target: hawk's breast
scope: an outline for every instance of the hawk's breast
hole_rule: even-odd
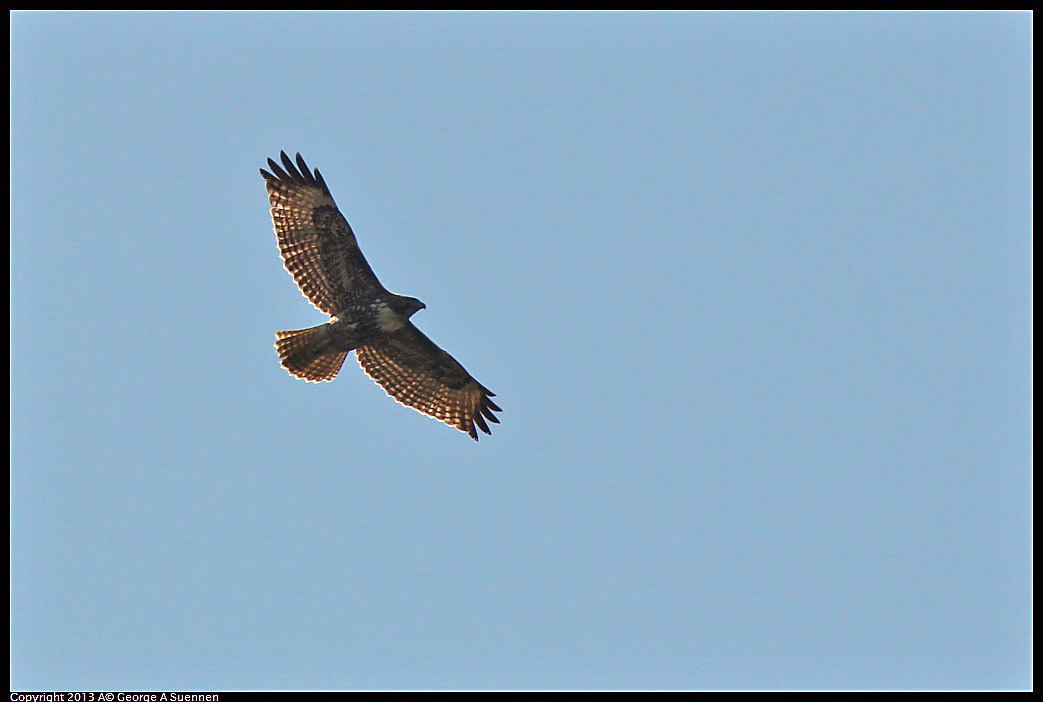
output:
[[[406,323],[406,318],[392,310],[390,306],[382,302],[373,303],[373,308],[375,312],[378,326],[383,333],[391,333],[401,328]]]

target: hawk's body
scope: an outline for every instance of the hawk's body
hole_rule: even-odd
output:
[[[283,151],[281,166],[269,158],[270,173],[261,169],[269,195],[273,223],[284,264],[311,303],[332,318],[328,323],[308,329],[277,333],[276,345],[282,365],[294,376],[313,382],[330,381],[336,376],[347,354],[354,349],[361,368],[397,401],[464,431],[477,441],[476,427],[490,434],[486,420],[498,423],[493,411],[501,411],[490,398],[495,395],[473,379],[459,363],[420,332],[408,319],[425,305],[414,298],[392,294],[382,286],[365,259],[345,218],[338,210],[318,169],[312,172],[298,153],[295,164]]]

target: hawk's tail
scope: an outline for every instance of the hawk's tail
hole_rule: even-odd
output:
[[[279,355],[281,364],[287,371],[296,377],[312,382],[331,381],[336,377],[347,355],[348,351],[338,351],[331,353],[323,353],[329,338],[329,324],[324,324],[316,327],[301,330],[277,332],[277,340],[275,346]]]

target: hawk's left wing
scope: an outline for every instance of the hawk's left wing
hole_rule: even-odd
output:
[[[320,310],[332,316],[362,304],[368,304],[376,295],[386,292],[361,252],[350,226],[338,209],[319,171],[311,171],[298,152],[295,165],[285,152],[281,152],[282,167],[272,159],[267,159],[272,172],[259,170],[265,179],[271,207],[271,215],[279,247],[286,269],[291,273],[304,295]]]
[[[378,343],[358,348],[356,354],[360,366],[372,378],[395,400],[467,433],[477,442],[476,426],[485,433],[490,434],[486,421],[500,423],[493,412],[502,411],[490,398],[495,395],[480,384],[451,356],[435,344],[408,320],[403,327],[387,336]]]

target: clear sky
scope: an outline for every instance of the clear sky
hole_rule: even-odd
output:
[[[1031,681],[1031,14],[1021,13],[102,14],[17,12],[12,16],[11,309],[11,687],[18,689],[686,688],[707,689],[1029,688]],[[427,303],[413,321],[496,394],[504,422],[480,442],[391,401],[349,358],[335,383],[305,384],[278,367],[273,333],[323,323],[280,264],[259,166],[285,148],[319,167],[384,286]]]

